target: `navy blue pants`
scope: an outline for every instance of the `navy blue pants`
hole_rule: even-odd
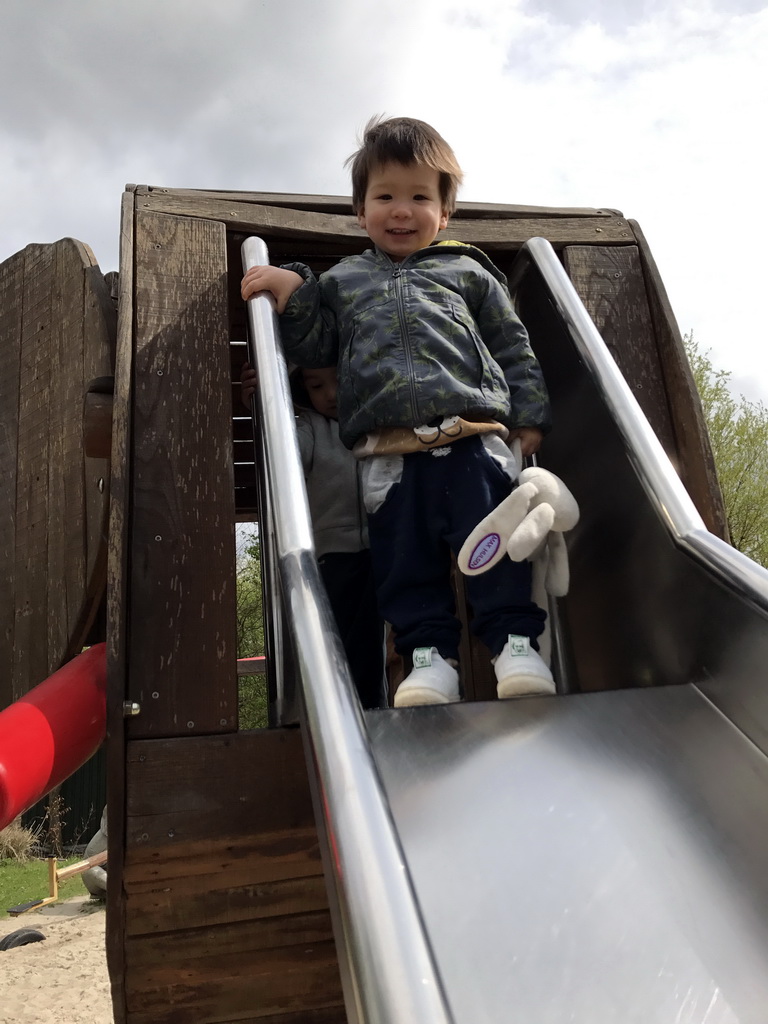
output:
[[[370,553],[367,549],[353,553],[328,553],[318,559],[319,568],[345,651],[357,692],[364,709],[387,707],[387,690],[385,669],[384,621],[378,609]]]
[[[451,581],[451,551],[457,553],[473,528],[511,492],[512,484],[497,461],[487,451],[478,435],[455,442],[437,455],[424,451],[404,455],[402,479],[391,487],[382,506],[368,518],[372,560],[380,612],[395,630],[395,646],[399,654],[408,655],[417,647],[435,646],[443,657],[458,658],[461,624],[455,616],[455,601]],[[531,563],[516,563],[506,558],[485,574],[464,578],[473,613],[471,628],[494,656],[500,653],[510,633],[536,639],[544,628],[545,612],[531,601]]]

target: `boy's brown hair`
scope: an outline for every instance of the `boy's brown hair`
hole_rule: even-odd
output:
[[[399,117],[385,119],[377,115],[370,119],[365,128],[361,147],[346,161],[345,165],[351,165],[353,211],[357,214],[363,207],[371,170],[387,163],[396,163],[406,166],[420,163],[439,172],[440,194],[443,211],[449,215],[455,211],[457,190],[463,178],[463,173],[450,146],[435,129],[425,122],[411,118]]]

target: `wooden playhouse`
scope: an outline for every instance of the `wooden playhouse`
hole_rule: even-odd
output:
[[[239,297],[241,242],[252,233],[266,240],[273,263],[304,259],[318,272],[367,246],[346,198],[195,191],[129,185],[123,195],[119,278],[104,279],[87,248],[71,240],[29,246],[0,267],[0,414],[3,426],[0,532],[0,705],[5,707],[91,641],[107,638],[109,685],[107,756],[109,825],[108,957],[116,1024],[342,1024],[347,1016],[300,728],[239,731],[235,631],[235,523],[260,516],[251,421],[239,410],[239,372],[245,355],[246,311]],[[529,237],[549,239],[710,530],[724,537],[724,515],[701,411],[677,327],[650,250],[638,225],[614,210],[539,208],[463,203],[446,235],[483,247],[505,273]],[[471,700],[493,696],[486,653],[466,640],[462,659],[465,687]],[[83,403],[93,379],[88,413],[111,425],[111,457],[93,458],[84,453]],[[577,637],[581,613],[578,588],[562,604]],[[591,677],[595,688],[611,685],[599,668]]]

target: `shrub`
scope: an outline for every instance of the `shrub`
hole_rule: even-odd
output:
[[[21,819],[17,818],[0,832],[0,860],[16,860],[20,862],[25,862],[32,859],[37,850],[41,830],[25,828],[21,823]]]

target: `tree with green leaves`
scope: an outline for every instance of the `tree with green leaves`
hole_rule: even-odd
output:
[[[768,567],[768,408],[761,402],[752,402],[742,396],[736,400],[729,388],[731,372],[714,368],[709,351],[702,352],[694,340],[692,332],[684,337],[685,347],[702,404],[724,502],[731,541],[734,546],[762,565]]]
[[[237,595],[237,645],[238,657],[246,657],[264,654],[264,631],[261,552],[258,534],[246,540],[237,558],[236,573]]]
[[[242,551],[238,553],[236,569],[237,599],[237,645],[238,657],[258,656],[265,654],[262,577],[262,563],[259,536],[254,535],[244,545]],[[239,721],[241,730],[265,727],[267,723],[267,700],[265,676],[242,676],[239,681]]]

